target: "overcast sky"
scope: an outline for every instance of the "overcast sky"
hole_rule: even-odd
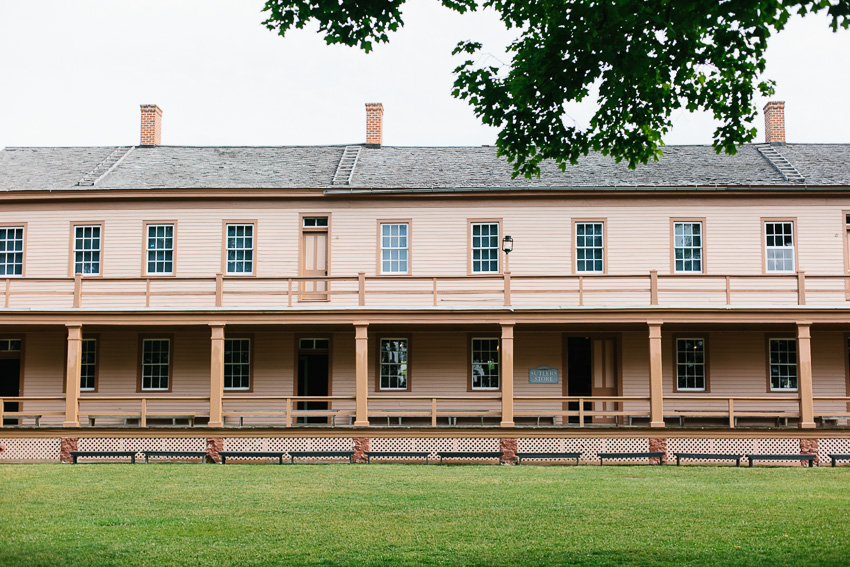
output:
[[[300,30],[283,39],[261,26],[263,0],[42,0],[38,1],[0,0],[0,146],[134,145],[139,143],[139,104],[156,103],[164,110],[162,143],[172,145],[301,145],[358,143],[365,141],[365,102],[384,103],[384,145],[478,145],[495,143],[496,131],[479,124],[468,104],[451,98],[452,69],[461,62],[450,52],[459,39],[482,40],[489,64],[509,61],[502,49],[510,37],[493,14],[456,15],[433,0],[408,0],[404,11],[406,26],[368,56],[355,48],[328,46],[314,31]],[[830,32],[823,16],[795,20],[769,43],[767,76],[777,81],[777,100],[786,100],[786,127],[788,142],[850,142],[850,72],[850,31]],[[664,140],[669,144],[709,144],[714,127],[709,117],[681,112],[675,116],[675,130]],[[573,105],[566,110],[579,126],[586,126],[593,108]],[[763,118],[755,121],[763,140]]]

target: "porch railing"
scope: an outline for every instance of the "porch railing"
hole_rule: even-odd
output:
[[[762,303],[776,305],[835,304],[850,300],[850,275],[762,274],[711,275],[665,274],[652,271],[646,274],[607,275],[513,275],[509,272],[500,275],[468,277],[464,276],[366,276],[365,271],[352,276],[304,277],[231,277],[220,274],[210,277],[185,277],[163,278],[115,277],[5,278],[2,290],[5,307],[86,307],[145,308],[184,306],[205,307],[287,307],[319,301],[339,306],[374,306],[402,304],[412,306],[466,305],[540,305],[599,306],[700,304],[727,305]]]
[[[577,417],[578,421],[577,425],[581,428],[585,427],[587,417],[597,417],[610,419],[619,424],[622,418],[634,417],[649,418],[650,412],[649,405],[652,399],[647,396],[545,396],[514,396],[514,417],[554,417],[561,416],[566,418]],[[565,409],[557,410],[546,409],[524,410],[517,407],[523,404],[532,402],[541,403],[551,402],[577,405],[577,409]],[[640,407],[625,408],[625,404],[634,405],[640,405]],[[591,409],[586,409],[589,404]]]
[[[193,421],[197,417],[208,417],[209,404],[210,400],[209,396],[158,396],[88,396],[79,398],[79,416],[101,416],[106,419],[114,418],[139,419],[139,427],[147,427],[147,419],[189,419]],[[193,410],[184,405],[188,403],[206,404],[202,408]],[[183,406],[171,409],[175,403],[184,404]],[[162,406],[168,407],[170,411],[163,411]],[[110,404],[106,409],[102,408],[102,404]],[[101,408],[97,408],[97,404],[101,404]],[[151,409],[150,405],[157,406]]]

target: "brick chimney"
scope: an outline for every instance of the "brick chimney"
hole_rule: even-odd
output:
[[[156,105],[143,105],[141,107],[141,132],[140,145],[144,146],[161,145],[161,140],[162,110]]]
[[[383,108],[382,103],[366,103],[366,143],[380,146],[382,143],[382,124]]]
[[[785,145],[785,130],[784,101],[770,101],[765,105],[763,110],[765,119],[765,142],[769,144]]]

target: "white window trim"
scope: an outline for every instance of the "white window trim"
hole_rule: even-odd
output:
[[[791,388],[775,388],[773,385],[772,374],[770,370],[773,365],[770,361],[771,345],[774,341],[782,341],[793,342],[795,345],[795,354],[797,354],[798,356],[796,339],[785,337],[768,338],[768,384],[771,392],[795,392],[799,391],[799,358],[794,365],[796,374],[797,387]]]
[[[766,273],[778,273],[787,274],[796,272],[796,237],[795,222],[788,220],[779,220],[777,221],[764,221],[763,226],[763,230],[764,246],[765,250],[764,254],[765,270]],[[767,241],[767,225],[787,224],[791,226],[791,232],[792,246],[768,246]],[[770,269],[768,256],[770,250],[780,250],[785,251],[790,250],[792,259],[792,268],[789,270],[782,270]]]
[[[248,385],[243,387],[229,387],[225,386],[223,387],[224,391],[249,391],[251,388],[251,367],[252,363],[251,356],[252,349],[251,340],[249,337],[233,337],[229,338],[225,338],[224,352],[227,353],[227,341],[248,341]],[[235,363],[224,363],[223,366],[225,375],[227,367],[240,366],[243,364],[242,363],[234,364]],[[225,380],[226,376],[224,376]]]
[[[174,245],[174,225],[170,223],[155,223],[146,225],[146,254],[145,263],[146,275],[173,275],[174,271],[175,250]],[[171,248],[153,249],[150,248],[150,243],[152,239],[150,232],[151,228],[155,229],[159,227],[171,228],[171,236],[162,238],[171,238]],[[149,267],[151,262],[150,258],[151,252],[171,252],[171,261],[170,259],[171,270],[159,272],[157,271],[150,271]],[[154,236],[152,240],[156,240],[160,237]],[[154,260],[153,264],[157,264],[157,260]]]
[[[82,353],[82,344],[89,342],[89,344],[94,344],[94,361],[93,365],[95,369],[95,381],[97,374],[97,339],[93,338],[82,338],[81,341],[81,355]],[[80,392],[90,392],[96,390],[96,386],[88,387],[83,387],[81,383],[80,388]]]
[[[703,273],[704,257],[704,239],[703,222],[699,221],[674,221],[673,225],[674,253],[673,261],[674,263],[674,273],[689,274],[699,274]],[[675,246],[677,234],[676,233],[676,226],[683,226],[684,231],[684,225],[698,225],[700,228],[700,246]],[[677,269],[676,264],[678,260],[675,253],[677,249],[688,250],[699,250],[700,256],[699,260],[700,270]],[[683,258],[683,265],[686,260]]]
[[[78,273],[84,276],[98,276],[102,274],[102,267],[103,229],[102,225],[98,224],[82,224],[78,225],[74,225],[73,272]],[[77,239],[78,241],[77,231],[87,228],[98,228],[98,248],[89,250],[81,249],[77,249]],[[97,252],[97,272],[91,272],[77,271],[77,253],[83,254],[87,252]],[[80,264],[85,264],[85,261],[81,261]]]
[[[472,274],[499,274],[501,271],[501,257],[500,253],[501,233],[501,223],[497,221],[490,222],[485,221],[481,222],[470,222],[470,269]],[[496,226],[496,247],[475,247],[473,243],[475,237],[474,232],[475,226]],[[483,270],[475,268],[476,259],[474,257],[474,250],[486,250],[488,251],[496,249],[496,270]],[[478,262],[486,262],[489,264],[492,260],[485,260],[479,259]],[[492,236],[488,236],[490,239]]]
[[[382,344],[386,341],[404,341],[406,344],[406,352],[409,359],[409,340],[405,337],[381,337],[379,344],[379,356],[377,361],[379,368],[379,382],[378,386],[380,391],[407,391],[409,384],[409,375],[405,375],[405,387],[384,387],[383,382],[384,377],[383,372],[384,364],[381,360],[383,351]],[[404,364],[409,368],[409,361],[406,360]]]
[[[405,222],[388,222],[380,224],[381,253],[380,264],[382,274],[393,275],[405,275],[409,274],[409,269],[410,253],[409,244],[410,232],[409,223]],[[384,235],[384,227],[389,227],[392,226],[406,226],[406,232],[404,237],[406,245],[405,247],[384,247],[383,243]],[[385,260],[384,255],[384,251],[391,251],[393,250],[403,250],[407,252],[407,257],[404,262],[406,269],[402,271],[384,270],[384,262],[389,261],[391,265],[393,260]]]
[[[601,221],[576,221],[575,224],[575,269],[577,274],[604,274],[606,268],[605,263],[605,247],[606,243],[605,232],[605,222]],[[600,246],[578,246],[578,226],[598,225],[602,227],[601,236],[602,241]],[[579,269],[579,260],[578,249],[589,250],[601,249],[602,253],[601,263],[601,269],[597,270]],[[585,253],[585,268],[588,261]],[[595,263],[595,260],[589,261]],[[584,235],[586,239],[588,235]]]
[[[156,338],[155,337],[142,339],[142,351],[141,370],[141,381],[140,385],[142,391],[168,391],[171,386],[171,355],[171,340],[167,338]],[[165,341],[168,345],[168,361],[165,365],[168,370],[167,378],[168,378],[166,387],[145,387],[145,366],[154,366],[154,364],[146,365],[144,361],[145,343],[152,342],[154,341],[160,342]],[[162,366],[162,363],[156,363],[155,366]]]
[[[705,392],[707,383],[706,358],[707,353],[705,348],[706,342],[704,337],[678,337],[675,339],[676,365],[676,391],[681,392]],[[703,346],[702,350],[703,356],[703,361],[700,365],[703,370],[702,376],[703,382],[703,386],[700,388],[679,387],[678,356],[680,351],[679,346],[679,341],[702,341]]]
[[[22,225],[20,226],[2,226],[0,229],[9,230],[21,230],[21,251],[20,249],[21,260],[20,264],[21,270],[21,274],[9,274],[8,271],[0,277],[7,278],[19,278],[23,277],[24,267],[24,252],[26,245],[26,228]],[[2,253],[8,256],[10,254],[17,254],[17,251],[10,251],[7,249]],[[15,266],[18,264],[5,262],[3,265],[7,267],[10,266]],[[8,242],[7,238],[6,242]]]
[[[255,271],[255,259],[256,255],[255,226],[253,223],[227,223],[225,229],[225,269],[227,275],[253,275]],[[251,231],[251,248],[232,248],[228,247],[229,231],[230,227],[250,227]],[[229,267],[231,262],[228,258],[228,254],[230,250],[237,251],[251,251],[251,271],[231,271]],[[233,238],[239,238],[237,235]],[[238,262],[236,259],[232,262]]]
[[[497,369],[497,385],[486,387],[480,386],[476,387],[474,384],[475,380],[474,372],[471,376],[470,383],[470,389],[477,391],[498,391],[501,387],[501,378],[500,339],[490,336],[492,337],[472,337],[470,341],[470,357],[469,362],[471,371],[475,363],[474,358],[475,350],[474,345],[475,341],[497,341],[497,346],[498,360],[495,361]]]

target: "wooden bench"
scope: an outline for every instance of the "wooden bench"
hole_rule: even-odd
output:
[[[251,451],[220,451],[219,454],[221,458],[221,464],[224,465],[227,458],[274,458],[278,459],[278,464],[283,464],[283,456],[286,452],[277,451],[273,452]]]
[[[371,458],[425,458],[425,464],[429,464],[429,460],[430,452],[427,451],[423,452],[395,451],[368,451],[364,453],[366,456],[367,464],[371,463]]]
[[[500,459],[505,454],[502,452],[492,452],[470,451],[445,451],[437,453],[440,458],[440,464],[443,465],[443,459],[458,458],[496,458]]]
[[[474,410],[470,411],[442,411],[438,412],[438,416],[448,417],[449,425],[457,425],[457,418],[472,418],[479,417],[481,425],[484,425],[484,418],[487,417],[501,418],[501,412],[498,410]]]
[[[308,457],[319,458],[347,457],[350,465],[353,463],[353,459],[354,451],[289,451],[290,459],[290,463],[294,465],[295,458],[310,458]]]
[[[807,466],[813,466],[816,455],[814,454],[749,454],[745,456],[749,459],[749,466],[752,467],[757,460],[769,461],[772,460],[795,461],[807,461]]]
[[[2,426],[2,420],[9,419],[34,419],[36,428],[40,426],[40,419],[46,414],[42,413],[35,413],[16,411],[3,411],[2,414],[2,419],[0,419],[0,426]],[[64,415],[63,411],[60,415]]]
[[[681,459],[712,460],[732,460],[736,461],[736,466],[740,466],[740,462],[743,456],[744,455],[728,454],[700,453],[675,453],[677,467],[680,466]]]
[[[604,459],[627,459],[646,458],[650,459],[657,458],[659,459],[659,465],[663,465],[664,461],[665,452],[605,452],[603,453],[596,453],[600,460],[600,465],[602,467]]]
[[[296,418],[299,417],[330,417],[331,419],[332,425],[335,425],[335,420],[337,416],[343,414],[348,416],[348,412],[343,412],[343,410],[292,410],[291,415]],[[307,425],[320,425],[318,424],[304,424]]]
[[[518,412],[514,411],[514,417],[523,417],[536,418],[537,426],[540,426],[540,420],[545,418],[546,419],[551,419],[552,425],[556,424],[557,415],[553,415],[549,412],[541,411],[526,411]]]
[[[831,460],[831,466],[835,468],[837,461],[842,460],[850,460],[850,454],[829,454],[828,456]]]
[[[73,461],[73,464],[77,464],[80,457],[97,458],[103,457],[130,458],[130,463],[135,464],[136,451],[70,451]]]
[[[374,418],[387,418],[387,426],[391,425],[390,421],[392,417],[398,419],[398,425],[402,425],[402,419],[405,417],[417,418],[430,420],[433,417],[429,414],[425,414],[420,411],[390,410],[385,411],[380,411],[367,415],[370,421]],[[357,416],[353,415],[349,415],[349,425],[353,425],[353,424]]]
[[[124,425],[127,425],[128,420],[133,419],[141,420],[141,412],[112,412],[114,413],[102,414],[87,414],[88,422],[89,426],[95,426],[96,420],[99,419],[124,419]]]
[[[178,414],[163,412],[146,412],[146,420],[154,419],[171,420],[173,425],[177,425],[177,420],[187,420],[189,427],[194,427],[195,418],[195,414]]]
[[[244,427],[244,417],[273,418],[285,418],[287,414],[285,411],[280,412],[268,411],[234,411],[230,412],[223,412],[222,416],[226,422],[226,417],[238,417],[239,423],[239,427]]]
[[[582,454],[581,452],[518,452],[516,455],[518,460],[517,464],[522,464],[522,459],[547,459],[551,460],[564,459],[575,459],[578,466],[579,460]]]
[[[200,463],[202,464],[206,462],[207,451],[141,451],[144,455],[146,465],[148,463],[150,457],[167,457],[200,458]]]

